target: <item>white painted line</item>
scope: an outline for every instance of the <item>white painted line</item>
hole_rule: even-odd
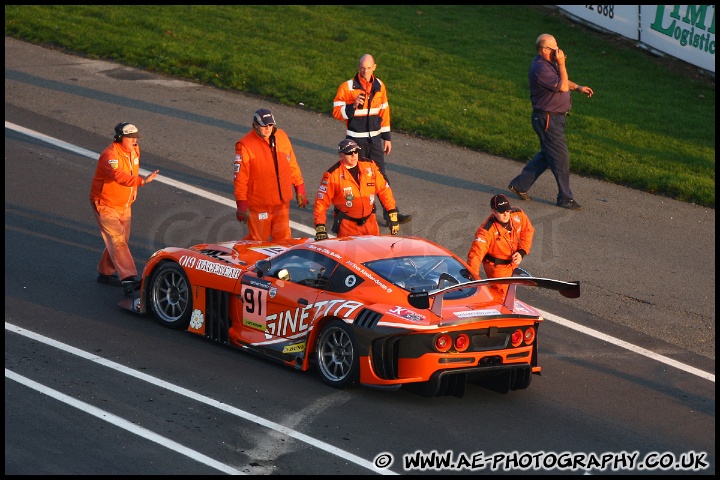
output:
[[[156,386],[226,412],[230,414],[265,427],[329,453],[379,474],[392,475],[398,475],[390,470],[377,468],[374,463],[322,441],[240,409],[231,406],[211,398],[127,367],[118,363],[111,361],[17,326],[5,321],[5,329],[101,365],[121,373],[149,383]]]
[[[605,341],[629,350],[657,361],[679,369],[708,380],[715,382],[715,375],[695,368],[610,336],[549,313],[538,310],[547,320],[560,324],[577,331]],[[75,153],[96,159],[100,155],[62,141],[5,121],[5,127],[37,139],[42,140]],[[234,201],[201,190],[193,186],[164,177],[158,176],[156,180],[193,193],[201,197],[235,208],[236,206]],[[313,237],[315,233],[314,229],[291,221],[291,227]],[[140,170],[146,175],[151,172]]]
[[[571,321],[536,308],[537,311],[547,320],[564,326],[571,329],[587,335],[604,341],[665,364],[710,381],[715,383],[715,375],[701,370],[635,345],[608,335],[601,332],[584,326]]]
[[[68,143],[63,141],[17,125],[5,120],[5,128],[16,131],[32,138],[37,139],[79,155],[97,160],[100,154]],[[223,205],[236,209],[236,203],[234,199],[229,199],[200,189],[192,185],[169,178],[159,174],[154,180],[191,193],[206,199],[211,200]],[[291,220],[290,223],[291,228],[303,232],[310,236],[315,236],[315,230],[303,224],[298,223]],[[141,168],[138,172],[143,175],[147,175],[152,172]]]
[[[6,377],[48,396],[100,419],[160,445],[227,474],[238,475],[244,474],[230,466],[221,463],[198,452],[142,427],[136,425],[124,419],[79,400],[73,398],[13,372],[6,368],[5,373]]]

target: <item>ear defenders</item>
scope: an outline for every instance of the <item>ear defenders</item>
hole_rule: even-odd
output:
[[[123,130],[125,126],[129,125],[129,122],[122,122],[115,126],[115,133],[114,138],[113,136],[115,142],[120,142],[123,135]]]

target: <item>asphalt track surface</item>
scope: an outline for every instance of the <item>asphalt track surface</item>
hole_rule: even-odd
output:
[[[554,206],[555,184],[548,171],[531,191],[533,202],[510,201],[526,210],[537,229],[533,250],[522,266],[535,276],[582,281],[582,297],[573,300],[533,290],[523,290],[521,298],[545,312],[551,321],[629,342],[656,355],[697,367],[707,375],[685,375],[665,363],[647,365],[629,353],[627,363],[643,382],[619,381],[608,373],[618,368],[615,357],[595,350],[595,343],[567,334],[569,351],[588,351],[588,357],[571,363],[565,350],[545,353],[552,374],[530,390],[548,413],[566,397],[583,399],[589,389],[629,389],[611,398],[627,398],[628,416],[612,422],[632,425],[637,416],[635,405],[644,401],[660,420],[651,428],[663,433],[675,417],[678,430],[667,430],[665,437],[698,437],[703,425],[714,431],[714,393],[707,393],[707,379],[714,386],[715,321],[715,211],[574,175],[571,184],[584,210],[572,213]],[[186,245],[241,237],[247,230],[233,220],[232,171],[234,141],[248,131],[253,111],[269,106],[293,142],[310,193],[325,169],[336,160],[335,146],[343,136],[343,126],[328,115],[277,105],[259,98],[180,81],[110,63],[79,58],[6,38],[5,106],[6,125],[6,240],[23,232],[7,222],[20,211],[14,206],[8,211],[8,197],[32,189],[29,172],[49,177],[75,163],[88,162],[110,142],[114,124],[129,120],[140,127],[144,170],[161,169],[161,179],[140,193],[133,224],[138,239],[152,237],[150,242],[132,247],[140,269],[150,252],[167,245]],[[506,184],[522,167],[521,163],[395,132],[393,153],[388,157],[388,173],[402,211],[415,217],[400,233],[428,237],[464,257],[478,225],[489,213],[488,201],[494,193],[505,193]],[[156,354],[152,345],[132,345],[162,365],[167,346],[177,343],[203,368],[214,355],[238,364],[250,364],[273,382],[284,384],[290,375],[250,359],[230,357],[172,332],[159,331],[153,323],[131,321],[122,328],[106,305],[115,303],[111,290],[98,289],[93,320],[71,317],[70,322],[107,327],[120,336],[108,339],[103,353],[127,348],[126,335],[133,329],[132,341],[147,342],[163,337]],[[6,308],[6,422],[6,455],[9,433],[37,426],[7,406],[22,390],[7,371],[9,350],[14,365],[17,352],[27,347],[25,358],[37,358],[52,366],[58,354],[42,352],[41,340],[28,346],[8,331],[8,320],[24,308],[40,312],[45,306],[66,304],[70,316],[75,302],[46,289],[43,301],[23,305],[12,294],[13,309]],[[62,214],[65,204],[84,204],[89,178],[65,173],[34,201],[39,216]],[[358,419],[387,414],[368,410],[379,398],[382,408],[403,415],[427,410],[425,404],[407,398],[338,392],[329,402],[359,402]],[[46,158],[54,147],[33,137],[37,133],[77,146],[75,152],[58,145],[54,161],[46,168],[33,164],[10,167],[16,154],[37,142],[37,158]],[[91,268],[65,273],[64,289],[94,292],[97,286],[85,287],[82,278],[94,283],[96,252],[89,259],[73,252],[73,263]],[[570,369],[579,365],[601,375],[584,389],[564,384],[556,363]],[[43,333],[66,340],[78,336],[64,329],[64,324],[32,316],[27,327],[43,325]],[[292,207],[293,234],[304,237],[312,232],[312,214]],[[203,208],[196,223],[187,220],[196,202],[184,189],[187,184],[203,195]],[[554,423],[559,424],[574,416],[577,424],[585,423],[584,404],[563,412]],[[592,408],[591,420],[602,417],[601,410],[624,410],[620,404],[600,400]],[[295,380],[291,384],[310,399],[318,385]],[[562,336],[550,328],[544,329],[547,345],[562,344]],[[473,425],[471,404],[457,405],[469,425]],[[695,448],[714,452],[713,433]],[[332,404],[318,403],[303,410],[328,413]],[[6,292],[23,291],[6,272]],[[62,415],[63,410],[43,399],[38,404]],[[123,398],[125,381],[120,381],[112,402]],[[35,265],[37,261],[7,258],[5,263]],[[64,200],[68,192],[82,191],[80,201]],[[209,392],[218,387],[199,381],[198,391]],[[484,408],[493,407],[494,397],[480,396]],[[637,383],[649,390],[643,394],[628,390]],[[553,419],[537,419],[539,426],[553,425]],[[671,401],[665,399],[663,383],[668,382]],[[38,369],[38,380],[55,372]],[[502,399],[499,410],[518,400]],[[40,286],[52,277],[43,274],[37,282]],[[691,415],[683,404],[688,391]],[[92,471],[113,472],[105,465]],[[22,252],[36,258],[40,251]],[[83,297],[81,309],[90,308]],[[586,433],[581,445],[593,436]],[[78,362],[79,372],[88,369]],[[391,426],[392,417],[382,419]]]
[[[505,188],[522,167],[522,163],[394,132],[393,152],[387,159],[388,174],[401,210],[414,216],[412,223],[403,226],[401,233],[427,237],[465,257],[476,228],[488,216],[490,196],[506,192],[514,204],[526,210],[537,229],[533,249],[522,265],[535,276],[582,282],[582,298],[565,302],[574,308],[713,359],[715,355],[715,210],[573,175],[570,183],[583,210],[575,213],[554,206],[556,187],[551,172],[546,172],[531,190],[532,202],[516,201]],[[131,121],[141,128],[144,167],[151,168],[153,155],[168,160],[173,167],[164,167],[160,173],[213,191],[232,201],[231,171],[234,142],[248,130],[255,109],[271,107],[280,127],[287,131],[295,147],[310,195],[325,169],[336,160],[335,147],[343,135],[343,125],[328,114],[308,112],[299,98],[297,108],[275,105],[263,99],[168,78],[110,63],[74,57],[5,37],[6,88],[6,108],[16,108],[44,115],[48,121],[47,135],[58,137],[71,132],[85,148],[99,152],[106,145],[117,121]],[[303,211],[293,219],[310,230],[295,233],[304,237],[312,229],[312,218]],[[15,87],[20,84],[42,88],[42,93]],[[327,93],[329,113],[334,92]],[[593,101],[603,101],[601,91]],[[528,123],[528,135],[534,135]]]

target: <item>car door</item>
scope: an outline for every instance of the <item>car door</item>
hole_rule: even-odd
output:
[[[328,285],[332,271],[338,266],[336,261],[315,251],[299,249],[288,251],[270,260],[270,269],[260,277],[255,271],[245,273],[241,280],[241,301],[238,305],[238,316],[243,319],[240,334],[241,340],[247,343],[270,345],[287,345],[289,341],[301,340],[305,338],[311,323],[317,311],[316,298]]]

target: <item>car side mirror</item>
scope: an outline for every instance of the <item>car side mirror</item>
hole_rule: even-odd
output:
[[[271,262],[268,260],[258,260],[255,265],[255,266],[257,270],[258,278],[261,278],[267,274],[270,270],[271,266]]]

